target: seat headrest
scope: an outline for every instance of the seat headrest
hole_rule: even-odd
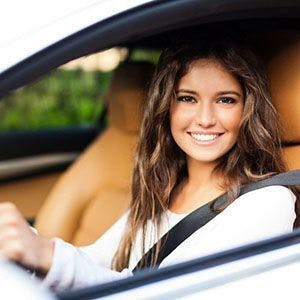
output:
[[[109,122],[110,125],[115,127],[130,134],[137,134],[139,128],[141,117],[141,108],[145,100],[148,87],[154,71],[154,65],[149,62],[143,62],[125,62],[118,67],[114,72],[108,92],[106,96],[108,104]]]
[[[280,48],[268,62],[267,69],[270,81],[270,86],[273,102],[279,114],[281,124],[283,128],[282,133],[282,139],[284,143],[300,143],[300,65],[300,37],[282,47],[282,42]]]

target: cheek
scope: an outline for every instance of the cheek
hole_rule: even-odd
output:
[[[170,107],[170,122],[171,130],[183,128],[183,127],[187,126],[192,118],[192,111],[188,109],[183,109],[178,103],[176,106],[176,104]]]
[[[222,124],[222,125],[226,130],[237,134],[239,130],[240,125],[243,113],[243,107],[238,107],[229,111],[221,111],[219,114],[219,120]]]

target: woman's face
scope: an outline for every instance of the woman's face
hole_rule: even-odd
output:
[[[239,130],[240,122],[242,117],[244,104],[244,97],[242,89],[239,83],[218,61],[209,59],[200,59],[192,63],[187,74],[181,78],[176,89],[176,96],[171,105],[170,110],[170,124],[172,135],[176,143],[186,154],[188,160],[191,159],[203,162],[214,162],[228,152],[236,142]]]

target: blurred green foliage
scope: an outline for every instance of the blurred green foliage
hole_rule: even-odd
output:
[[[103,107],[103,98],[108,86],[111,76],[111,72],[105,73],[96,71],[88,72],[81,69],[73,70],[56,69],[39,81],[13,92],[0,102],[0,131],[7,131],[19,129],[25,130],[29,129],[44,128],[78,125],[85,125],[95,123],[97,120]]]
[[[25,130],[47,128],[61,127],[77,125],[86,125],[96,123],[103,109],[104,96],[108,88],[112,72],[88,71],[81,69],[69,70],[58,68],[40,80],[15,91],[0,101],[0,131]],[[133,49],[129,54],[130,60],[137,61],[149,61],[156,63],[159,57],[160,52],[156,50],[142,49]]]
[[[134,49],[130,54],[130,59],[133,61],[147,61],[157,64],[161,52],[157,50]]]

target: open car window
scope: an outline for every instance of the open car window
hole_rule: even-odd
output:
[[[300,26],[300,2],[287,0],[277,1],[254,1],[250,4],[243,1],[223,1],[219,0],[209,1],[190,0],[152,1],[130,1],[120,6],[118,1],[89,1],[88,8],[81,10],[82,3],[74,9],[68,4],[61,5],[59,15],[55,11],[60,4],[56,3],[52,12],[55,17],[54,25],[50,19],[45,20],[39,29],[30,28],[11,36],[7,35],[0,45],[0,98],[5,101],[0,104],[0,118],[8,97],[12,97],[11,91],[18,93],[29,84],[47,74],[52,70],[63,65],[63,69],[54,72],[55,76],[60,76],[68,70],[75,75],[76,71],[70,71],[72,63],[67,65],[70,61],[115,47],[132,49],[140,47],[155,52],[151,57],[156,61],[160,50],[178,35],[184,35],[190,32],[208,32],[212,29],[240,28],[249,35],[259,51],[264,55],[273,54],[273,45],[268,43],[267,37],[271,34],[277,38],[277,44],[288,45],[290,35],[299,38]],[[143,272],[133,277],[126,279],[72,292],[66,291],[56,295],[61,299],[125,298],[140,299],[152,297],[170,299],[188,297],[198,299],[200,295],[208,299],[233,293],[242,297],[244,292],[237,294],[240,287],[245,286],[241,291],[249,290],[254,291],[255,284],[266,287],[266,291],[276,294],[284,290],[296,295],[297,279],[300,269],[300,234],[298,230],[290,234],[184,263],[157,270]],[[43,135],[43,139],[49,137],[48,142],[42,140],[37,147],[36,136],[31,136],[31,144],[26,135],[20,143],[27,146],[16,146],[16,140],[10,140],[11,144],[2,136],[0,143],[0,159],[4,160],[16,158],[20,155],[40,154],[52,150],[54,145],[51,135]],[[66,143],[68,133],[72,142],[79,142],[80,146],[68,161],[72,161],[87,142],[87,133],[79,131],[77,136],[71,132],[61,131],[64,142],[54,151],[73,151],[74,143]],[[104,106],[94,106],[95,102],[87,104],[82,104],[83,124],[95,124]],[[14,180],[24,173],[9,173],[6,169],[2,167],[0,177],[3,181]],[[144,58],[143,53],[131,53],[133,57]],[[97,135],[94,131],[88,138],[88,142]],[[62,20],[66,15],[67,20],[62,31]],[[58,31],[59,35],[51,35],[46,33]],[[10,24],[19,18],[9,18]],[[289,278],[278,283],[279,278]],[[4,113],[0,122],[5,122]],[[28,18],[27,14],[22,14],[22,18]],[[13,166],[20,166],[19,160]],[[17,97],[12,102],[20,102]],[[299,145],[292,141],[292,146]],[[19,127],[25,129],[24,123]],[[54,122],[59,121],[56,115]],[[87,122],[86,116],[92,120]],[[2,28],[7,28],[4,22]]]

